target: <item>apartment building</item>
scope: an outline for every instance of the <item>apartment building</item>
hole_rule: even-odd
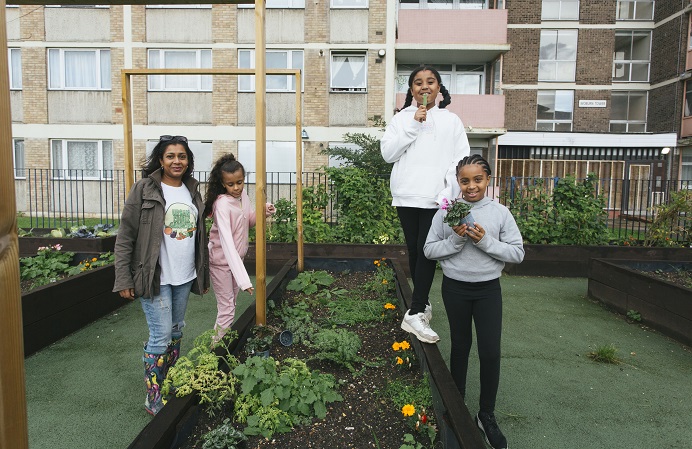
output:
[[[437,67],[453,99],[448,108],[462,118],[473,151],[488,157],[499,176],[583,176],[592,171],[605,178],[668,179],[692,178],[692,114],[688,102],[689,0],[470,0],[266,0],[267,67],[303,69],[302,86],[296,86],[294,77],[273,75],[267,78],[267,172],[284,172],[273,181],[291,182],[298,150],[303,152],[303,171],[313,171],[332,162],[321,151],[331,145],[341,145],[345,133],[365,132],[380,135],[372,119],[388,119],[403,105],[409,71],[423,62]],[[51,169],[41,183],[78,176],[96,182],[118,178],[124,164],[120,68],[252,68],[254,63],[254,5],[181,5],[7,6],[7,19],[17,200],[20,210],[30,202],[31,169]],[[196,170],[206,171],[221,153],[234,152],[250,172],[254,171],[255,135],[254,76],[160,76],[133,78],[133,131],[136,161],[141,160],[162,134],[186,134],[196,157]],[[303,141],[295,148],[295,89],[302,89]],[[82,196],[95,195],[87,204],[98,206],[97,189],[86,189]]]

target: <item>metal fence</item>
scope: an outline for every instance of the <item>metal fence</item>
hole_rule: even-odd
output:
[[[50,228],[97,224],[117,224],[126,198],[124,170],[101,171],[87,170],[25,169],[23,178],[15,179],[16,198],[20,227]],[[596,184],[597,193],[605,198],[608,215],[608,227],[613,230],[615,238],[635,233],[644,234],[655,213],[655,207],[668,201],[672,192],[684,189],[692,189],[692,180],[672,180],[668,181],[641,179],[632,180],[620,179],[597,179]],[[487,195],[503,203],[540,191],[549,196],[561,178],[509,177],[493,179],[489,185]],[[282,198],[295,202],[296,194],[296,172],[268,172],[266,187],[267,201],[273,203]],[[332,223],[338,222],[337,193],[324,172],[304,172],[303,177],[303,188],[312,188],[318,185],[324,185],[330,198],[324,213],[325,221]],[[246,188],[251,200],[255,199],[255,172],[247,172],[246,177]],[[209,172],[195,172],[193,176],[200,181],[200,190],[204,195]],[[141,177],[141,172],[136,172],[136,178]]]

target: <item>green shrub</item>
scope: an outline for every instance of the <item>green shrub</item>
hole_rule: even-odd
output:
[[[689,245],[692,238],[692,191],[688,190],[682,190],[670,194],[669,201],[665,204],[660,205],[654,208],[654,213],[655,217],[648,230],[645,242],[646,246],[685,246]]]

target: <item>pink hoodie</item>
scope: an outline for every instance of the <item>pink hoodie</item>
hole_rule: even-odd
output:
[[[243,259],[247,252],[249,244],[249,229],[256,224],[256,214],[245,190],[244,189],[239,200],[227,194],[219,195],[213,206],[213,224],[210,231],[208,248],[210,264],[217,265],[228,265],[240,289],[245,290],[252,287],[247,271],[243,263]]]

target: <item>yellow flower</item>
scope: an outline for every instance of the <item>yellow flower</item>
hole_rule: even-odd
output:
[[[392,346],[392,347],[394,351],[398,351],[400,348],[400,344],[398,342],[394,342]]]
[[[400,365],[403,364],[403,359],[401,357],[397,357],[396,360],[396,364]]]
[[[92,257],[92,262],[96,262],[97,260],[97,259],[95,256],[93,259]]]
[[[382,282],[382,284],[386,284],[389,282],[385,279],[383,279]]]
[[[399,345],[401,349],[406,350],[410,348],[410,344],[406,341],[402,341]]]
[[[407,404],[402,407],[402,414],[405,416],[413,416],[413,415],[415,412],[415,408],[414,406],[410,404]]]
[[[380,263],[379,260],[375,260],[373,263],[375,264],[373,265],[379,266]]]
[[[89,267],[91,265],[88,263],[89,262],[85,263],[85,267]]]
[[[390,303],[386,303],[384,306],[385,309],[392,310],[396,309],[396,306]]]

